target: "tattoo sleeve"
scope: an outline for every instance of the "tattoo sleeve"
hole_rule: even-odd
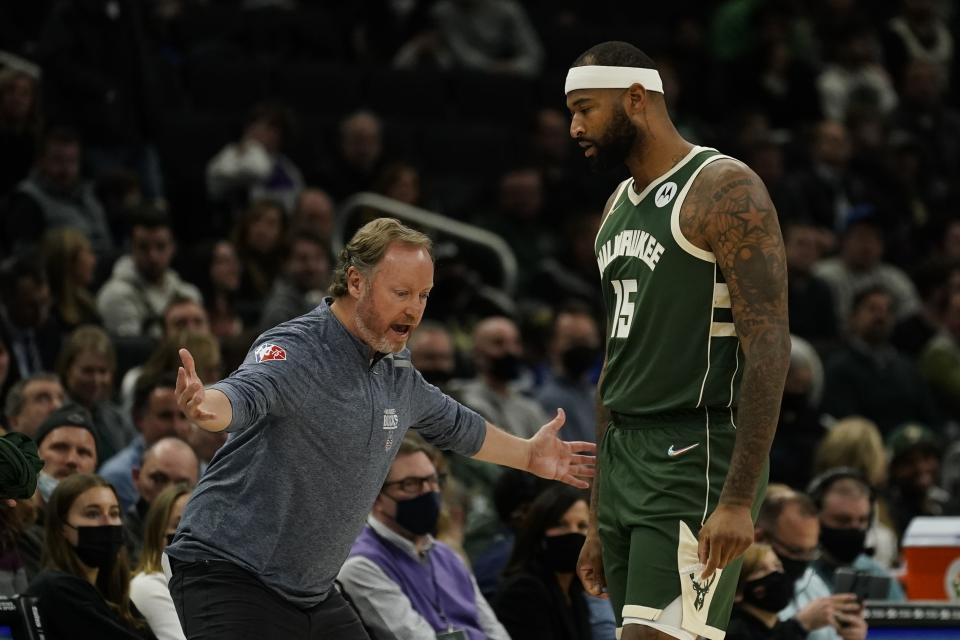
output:
[[[731,160],[719,160],[704,169],[681,213],[681,229],[688,238],[706,244],[713,253],[729,288],[735,328],[745,357],[737,414],[737,434],[728,474],[720,498],[720,504],[750,506],[769,452],[778,421],[783,388],[789,363],[790,343],[787,314],[787,280],[784,247],[775,209],[761,180],[745,166]]]

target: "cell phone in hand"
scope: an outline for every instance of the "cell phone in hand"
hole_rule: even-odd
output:
[[[885,600],[889,593],[891,577],[887,576],[877,575],[864,571],[858,571],[846,567],[837,569],[834,575],[834,593],[853,593],[859,602],[870,600]]]

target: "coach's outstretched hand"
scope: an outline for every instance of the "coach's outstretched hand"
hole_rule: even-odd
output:
[[[194,359],[188,350],[181,348],[179,352],[183,365],[178,370],[175,394],[180,408],[188,420],[205,430],[213,432],[221,431],[230,425],[233,417],[232,408],[229,400],[222,392],[215,389],[205,389],[203,383],[198,376]]]
[[[529,441],[529,459],[526,469],[531,473],[547,479],[560,481],[580,489],[589,488],[589,482],[585,479],[592,478],[595,474],[595,458],[592,454],[596,452],[596,445],[590,442],[580,441],[565,442],[558,437],[558,432],[565,422],[565,414],[563,409],[558,409],[556,417],[542,427]]]

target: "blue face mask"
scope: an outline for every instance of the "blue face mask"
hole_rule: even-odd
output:
[[[49,502],[53,492],[59,484],[59,480],[41,471],[38,475],[38,481],[37,483],[38,489],[44,502]]]
[[[439,492],[428,492],[414,498],[405,500],[396,500],[396,514],[394,518],[396,523],[414,535],[435,534],[437,529],[437,524],[440,512],[441,497]]]

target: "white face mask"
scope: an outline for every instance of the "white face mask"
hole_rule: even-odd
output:
[[[44,502],[49,502],[51,495],[59,484],[59,480],[48,474],[42,471],[38,475],[38,489]]]

